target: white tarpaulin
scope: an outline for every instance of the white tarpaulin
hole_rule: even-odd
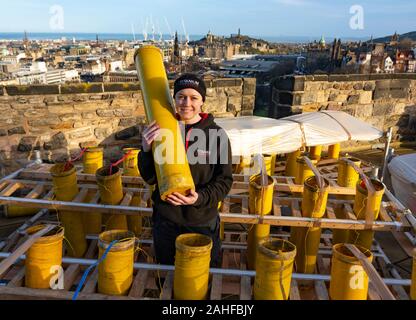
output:
[[[397,156],[392,159],[388,165],[389,172],[390,172],[393,189],[397,198],[408,208],[414,213],[416,213],[416,153],[412,154]]]
[[[317,112],[301,114],[280,119],[276,119],[253,116],[240,117],[234,118],[219,118],[215,120],[217,124],[223,128],[228,134],[231,144],[232,152],[234,156],[262,153],[286,153],[294,151],[303,146],[329,145],[334,143],[352,140],[358,141],[363,140],[370,141],[382,137],[383,133],[379,130],[364,122],[346,113],[338,111],[326,111],[322,112]]]

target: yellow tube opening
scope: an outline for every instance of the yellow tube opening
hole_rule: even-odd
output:
[[[344,244],[337,244],[333,246],[333,253],[331,267],[331,278],[329,292],[330,299],[335,300],[367,300],[368,288],[368,277],[360,262],[347,248]],[[360,246],[356,247],[367,257],[369,262],[372,262],[373,256],[369,250]]]
[[[369,211],[373,216],[374,220],[377,220],[380,210],[381,203],[385,188],[383,183],[374,179],[370,179],[371,182],[376,192],[372,195],[369,195],[365,185],[362,180],[358,181],[356,187],[356,193],[354,201],[353,211],[356,216],[358,220],[365,220],[367,205],[367,203],[369,207]],[[366,230],[362,231],[354,230],[349,230],[349,242],[353,244],[359,245],[368,249],[371,250],[371,247],[374,236],[374,230]]]
[[[209,277],[209,268],[211,255],[211,251],[213,243],[210,237],[200,234],[190,233],[177,236],[175,243],[176,248],[174,280],[174,299],[181,300],[202,300],[207,298]]]
[[[110,231],[106,231],[100,234],[98,243],[99,251],[99,259],[100,259],[112,241],[117,241],[111,248],[107,254],[106,258],[99,264],[98,271],[98,292],[103,294],[114,295],[126,295],[132,283],[133,277],[134,251],[135,238],[132,232],[124,230],[112,230]]]
[[[67,250],[69,256],[82,257],[87,249],[87,242],[85,238],[85,232],[83,218],[84,213],[73,211],[60,210],[62,211],[58,211],[58,217],[65,230],[65,237],[67,241]],[[63,201],[72,201],[79,191],[77,183],[77,178],[75,168],[72,164],[68,165],[63,163],[53,165],[50,171],[52,178],[54,191],[56,200]]]
[[[123,192],[121,174],[119,167],[112,167],[110,176],[110,166],[106,166],[102,168],[97,170],[96,174],[96,178],[102,204],[117,205],[120,203],[123,198]],[[106,224],[106,230],[111,230],[115,229],[128,230],[127,219],[125,215],[116,214],[114,215],[107,215]]]
[[[295,245],[285,240],[273,238],[268,238],[259,240],[256,261],[256,274],[253,291],[255,300],[286,300],[289,298],[290,288],[294,259],[296,255],[296,249]]]
[[[64,232],[64,228],[59,226],[58,226],[53,229],[35,241],[35,242],[26,253],[25,268],[25,286],[30,288],[39,289],[51,289],[51,279],[56,273],[62,262],[62,251]],[[45,225],[37,225],[27,229],[26,232],[28,235],[32,235],[45,228]]]

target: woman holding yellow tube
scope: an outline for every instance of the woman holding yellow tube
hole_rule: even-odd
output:
[[[212,237],[213,243],[210,266],[220,267],[221,260],[220,224],[218,210],[218,203],[223,200],[230,190],[233,182],[231,150],[227,134],[214,121],[213,115],[201,112],[205,100],[206,88],[203,80],[192,74],[184,74],[174,82],[174,95],[177,119],[185,125],[185,148],[196,190],[192,190],[185,196],[177,192],[171,194],[163,201],[156,186],[152,195],[153,207],[153,238],[157,263],[173,265],[175,253],[175,239],[182,233],[199,233]],[[138,162],[141,175],[148,184],[152,185],[157,183],[154,161],[151,148],[152,143],[160,134],[160,126],[154,122],[146,127],[142,135],[142,152],[140,152]]]

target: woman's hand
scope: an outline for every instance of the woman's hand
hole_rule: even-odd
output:
[[[151,146],[154,140],[160,133],[160,126],[155,122],[157,121],[154,121],[144,128],[142,135],[142,140],[143,150],[144,152],[148,152],[151,150]]]
[[[183,196],[183,195],[177,192],[175,192],[170,195],[166,198],[166,202],[176,206],[183,205],[191,205],[195,203],[197,201],[198,197],[198,193],[193,190],[191,190],[189,194],[187,196]]]

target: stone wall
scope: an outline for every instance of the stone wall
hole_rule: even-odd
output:
[[[289,76],[277,78],[273,83],[272,104],[269,110],[269,117],[279,118],[298,113],[325,110],[338,110],[346,112],[384,131],[391,127],[393,128],[393,141],[416,141],[416,74],[374,74],[370,75],[329,75],[301,76]]]
[[[121,157],[121,149],[126,146],[141,146],[140,134],[145,121],[144,107],[139,83],[92,83],[90,84],[18,86],[12,86],[0,87],[0,175],[14,171],[34,158],[34,150],[40,150],[43,161],[54,161],[66,158],[70,155],[75,156],[79,151],[80,146],[95,144],[105,147],[105,158],[112,161]],[[206,81],[207,89],[207,97],[202,111],[213,113],[217,117],[233,117],[253,114],[256,83],[255,79],[215,79]],[[174,83],[170,82],[171,90]]]

